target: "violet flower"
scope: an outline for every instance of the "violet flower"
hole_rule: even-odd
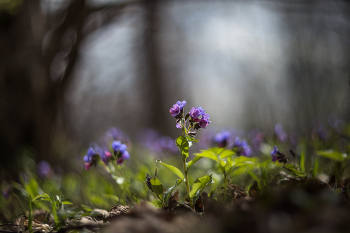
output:
[[[119,141],[113,141],[111,145],[114,151],[114,155],[115,155],[117,160],[117,164],[119,165],[123,164],[124,160],[130,158],[130,156],[127,150],[127,146]]]
[[[271,152],[272,161],[274,162],[277,161],[278,157],[277,156],[279,153],[277,146],[274,146],[274,148]]]
[[[271,152],[272,162],[278,161],[280,163],[285,163],[283,164],[287,163],[287,159],[286,155],[280,152],[279,151],[277,147],[278,146],[274,146],[274,148]]]
[[[201,120],[199,119],[204,113],[205,115],[205,110],[201,107],[195,108],[193,106],[189,113],[191,117],[194,122],[198,122]]]
[[[228,143],[228,139],[230,138],[231,134],[229,131],[223,131],[219,133],[218,133],[214,136],[214,140],[218,145],[218,147],[226,147]]]
[[[39,177],[44,178],[48,177],[50,175],[51,171],[51,167],[49,163],[45,161],[41,161],[38,163],[37,170]]]
[[[181,103],[181,101],[177,101],[177,103],[173,105],[173,108],[170,108],[169,112],[170,112],[172,116],[176,116],[180,114],[181,111],[186,104],[186,102],[184,99]]]
[[[242,140],[238,137],[237,136],[234,142],[234,146],[236,149],[237,154],[240,155],[248,157],[251,155],[252,151],[249,145],[248,144],[245,139]]]

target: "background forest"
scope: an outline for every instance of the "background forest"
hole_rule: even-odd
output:
[[[80,161],[88,145],[113,126],[127,132],[131,139],[136,139],[141,129],[150,128],[175,138],[177,133],[168,112],[171,105],[178,100],[186,100],[196,106],[202,105],[211,115],[211,131],[216,132],[224,128],[240,130],[261,130],[272,135],[275,124],[280,123],[288,133],[309,134],[318,124],[326,124],[330,116],[337,116],[346,123],[349,119],[350,14],[350,4],[346,1],[257,1],[109,0],[0,0],[0,142],[1,152],[0,177],[14,177],[20,170],[18,160],[25,154],[29,155],[36,161],[45,160],[63,170],[71,169],[75,166],[66,161]]]

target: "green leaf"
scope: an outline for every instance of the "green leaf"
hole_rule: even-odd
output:
[[[164,188],[162,184],[158,178],[155,177],[151,179],[150,182],[151,183],[153,192],[158,196],[163,195],[164,189]]]
[[[287,164],[289,165],[284,165],[283,168],[283,170],[291,175],[295,176],[296,177],[304,178],[308,175],[304,173],[303,173],[296,169],[298,168],[294,167],[296,166],[292,164]]]
[[[212,182],[212,175],[206,175],[204,176],[203,176],[194,181],[192,188],[189,195],[190,198],[193,198],[197,193],[198,192],[200,193],[206,186]]]
[[[220,155],[220,159],[225,159],[223,158],[229,157],[236,154],[235,153],[235,152],[231,150],[224,150]]]
[[[236,177],[247,173],[247,168],[249,167],[245,166],[240,166],[236,167],[234,166],[231,168],[237,168],[235,169],[230,169],[228,173],[226,174],[228,175],[232,173],[232,176]]]
[[[187,172],[189,170],[191,166],[202,158],[202,157],[195,156],[197,157],[194,158],[186,164],[186,166]]]
[[[33,203],[35,201],[51,201],[50,196],[48,194],[44,193],[43,195],[38,195],[34,198],[32,199]]]
[[[248,171],[248,173],[253,179],[259,183],[260,181],[260,180],[257,176],[256,174],[251,171]]]
[[[230,157],[229,157],[226,162],[225,170],[226,174],[227,174],[229,170],[233,167],[234,163],[233,159]]]
[[[26,192],[27,191],[30,195],[30,196],[34,197],[38,195],[38,190],[39,186],[37,182],[34,178],[32,178],[29,183],[25,185]]]
[[[181,179],[177,179],[175,185],[166,190],[163,195],[163,201],[165,204],[166,206],[168,203],[168,201],[173,191],[182,181]]]
[[[68,201],[64,201],[61,203],[65,205],[69,205],[74,204]]]
[[[199,140],[189,136],[186,136],[186,137],[188,141],[197,142],[198,144]]]
[[[343,161],[346,156],[344,158],[343,154],[337,151],[332,150],[328,150],[326,151],[317,151],[316,154],[320,156],[328,158],[335,161],[339,162]]]
[[[180,151],[183,159],[185,161],[188,156],[189,158],[189,143],[187,139],[186,138],[186,137],[180,135],[176,140],[176,144]]]
[[[161,164],[167,168],[175,174],[181,179],[184,179],[184,176],[182,172],[177,168],[171,165],[166,164],[160,161],[161,160],[157,160],[155,161]]]
[[[253,163],[257,162],[257,158],[251,158],[243,156],[239,156],[235,158],[234,161],[237,164],[243,163],[248,164],[255,164]]]
[[[213,160],[219,163],[219,160],[215,153],[210,150],[202,150],[201,153],[195,153],[195,156],[201,157],[205,157]]]
[[[13,182],[12,183],[12,187],[14,190],[15,191],[16,191],[21,195],[24,197],[29,198],[30,196],[30,195],[19,183]]]
[[[226,162],[222,160],[219,161],[221,171],[224,173],[225,172]]]
[[[305,149],[302,149],[300,159],[300,164],[299,162],[300,166],[300,171],[303,173],[305,173]]]
[[[219,156],[224,150],[225,152],[225,148],[219,147],[221,148],[217,147],[213,147],[208,149],[213,152],[216,156]]]

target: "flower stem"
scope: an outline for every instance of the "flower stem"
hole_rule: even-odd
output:
[[[225,173],[224,174],[224,201],[226,201],[227,189],[227,177]]]
[[[190,205],[190,206],[194,211],[194,206],[191,198],[190,197],[190,188],[189,183],[187,170],[186,166],[186,162],[184,159],[183,163],[184,171],[186,187],[189,201]]]

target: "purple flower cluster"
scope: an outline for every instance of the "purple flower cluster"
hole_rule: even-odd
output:
[[[209,120],[210,116],[204,112],[206,111],[201,107],[195,108],[193,106],[189,113],[191,118],[190,122],[198,122],[199,129],[200,128],[206,128],[206,127],[210,122]]]
[[[121,143],[121,141],[113,141],[111,145],[113,149],[114,153],[113,154],[108,150],[107,146],[101,147],[98,145],[93,145],[95,146],[89,148],[86,155],[84,156],[85,168],[86,170],[90,169],[91,166],[97,164],[98,159],[100,159],[107,165],[109,161],[113,161],[116,160],[118,165],[119,164],[123,164],[124,160],[129,158],[130,157],[129,152],[125,149],[128,149],[126,145]]]
[[[117,160],[117,164],[122,165],[125,159],[129,159],[130,157],[130,156],[127,150],[127,146],[119,141],[113,141],[111,147],[112,145],[113,150]]]
[[[250,156],[252,152],[251,148],[248,144],[245,139],[242,140],[238,137],[236,137],[234,143],[234,148],[236,151],[238,155],[240,155],[248,157]]]
[[[189,129],[193,128],[193,129],[197,130],[200,128],[206,128],[206,127],[210,122],[209,120],[210,116],[204,112],[206,111],[201,107],[196,108],[192,107],[192,108],[188,114],[184,115],[184,106],[186,105],[186,101],[184,99],[181,103],[181,101],[177,101],[169,111],[173,117],[174,116],[177,120],[176,128],[177,127],[178,128],[187,127],[185,126],[187,125],[182,125],[181,121],[185,124],[185,121],[189,120],[190,124]],[[197,134],[194,132],[188,132],[189,136],[193,136]]]
[[[228,145],[228,141],[231,135],[232,134],[228,131],[223,131],[219,133],[218,133],[214,136],[214,140],[215,142],[218,146],[219,147],[226,147]]]

